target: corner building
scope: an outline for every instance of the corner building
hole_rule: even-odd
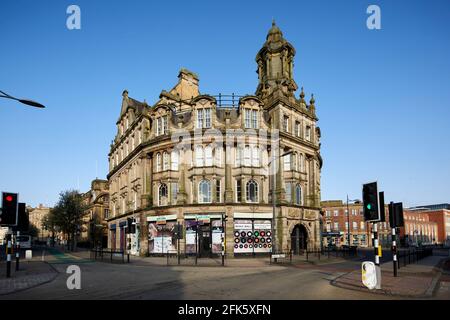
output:
[[[163,90],[157,102],[152,105],[134,99],[124,90],[120,115],[117,121],[117,134],[112,142],[109,157],[110,214],[108,220],[108,244],[110,248],[125,249],[128,240],[140,255],[155,255],[178,249],[175,237],[175,225],[182,224],[183,236],[179,243],[181,253],[209,256],[221,253],[223,237],[227,257],[250,254],[268,254],[272,251],[275,232],[277,251],[320,248],[320,172],[322,165],[320,150],[320,129],[316,126],[317,121],[314,96],[306,103],[303,87],[297,98],[294,93],[299,89],[293,78],[295,48],[284,39],[281,30],[273,23],[263,46],[256,55],[258,83],[255,95],[235,96],[200,94],[198,75],[183,68],[179,73],[177,84],[169,91]],[[134,226],[132,236],[127,237],[127,218],[132,218]],[[273,203],[275,203],[275,225],[273,218]]]

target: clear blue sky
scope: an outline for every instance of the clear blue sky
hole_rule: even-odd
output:
[[[119,114],[122,89],[128,89],[132,97],[154,103],[162,89],[170,89],[176,82],[179,68],[185,67],[199,74],[202,93],[254,93],[257,83],[255,56],[262,45],[273,18],[297,51],[294,73],[297,84],[304,86],[307,95],[314,92],[322,135],[322,153],[324,160],[322,175],[322,199],[361,198],[361,183],[377,179],[388,200],[404,201],[407,206],[450,201],[450,1],[233,1],[173,1],[1,0],[0,5],[0,89],[14,95],[40,101],[48,107],[44,110],[29,108],[5,99],[0,99],[0,190],[19,191],[21,200],[33,205],[41,203],[53,205],[62,189],[77,188],[87,192],[94,177],[105,178],[108,169],[107,154],[116,130],[115,123]],[[376,31],[366,29],[366,9],[371,3],[381,6],[382,30]],[[81,7],[82,30],[66,29],[66,9],[72,3]]]

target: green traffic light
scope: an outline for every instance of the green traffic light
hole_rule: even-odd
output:
[[[368,204],[367,207],[368,210],[371,210],[372,207],[371,204]]]

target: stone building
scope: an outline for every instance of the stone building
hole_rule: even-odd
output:
[[[45,206],[41,204],[35,208],[33,208],[29,206],[28,205],[27,209],[29,213],[29,221],[30,225],[34,225],[37,229],[37,236],[38,240],[45,241],[50,237],[51,237],[51,233],[43,227],[43,219],[45,216],[49,214],[51,208]]]
[[[253,254],[266,254],[272,251],[274,232],[276,241],[276,251],[298,250],[307,247],[312,249],[320,247],[320,174],[322,163],[320,152],[320,135],[314,97],[306,102],[303,87],[297,98],[294,93],[299,89],[293,77],[295,49],[284,37],[280,29],[273,23],[265,42],[256,56],[258,83],[255,94],[240,96],[217,96],[199,93],[199,76],[185,69],[180,70],[177,84],[169,91],[163,90],[153,105],[133,99],[125,89],[117,125],[117,133],[111,145],[109,160],[110,215],[108,219],[109,248],[126,249],[127,231],[133,229],[131,240],[132,250],[142,255],[157,254],[177,249],[178,243],[175,238],[175,224],[181,224],[183,232],[179,250],[191,254],[198,252],[202,257],[221,253],[223,239],[226,255]],[[275,203],[275,224],[273,218],[273,203]],[[135,228],[127,225],[131,220]]]
[[[85,214],[83,217],[83,225],[82,227],[79,241],[89,242],[91,246],[94,244],[98,246],[101,245],[107,248],[107,225],[106,220],[109,216],[109,186],[107,180],[96,179],[91,182],[91,189],[87,192],[83,194],[83,200],[86,207]]]

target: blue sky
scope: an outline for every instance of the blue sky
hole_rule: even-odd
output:
[[[0,89],[15,96],[31,98],[46,104],[45,110],[29,108],[5,99],[0,99],[0,190],[19,191],[21,200],[33,205],[40,204],[53,205],[61,190],[73,188],[88,191],[92,179],[105,177],[108,169],[107,154],[116,130],[115,123],[119,114],[122,90],[128,89],[132,97],[154,103],[162,89],[170,89],[176,82],[179,68],[185,67],[199,74],[201,93],[254,93],[257,83],[255,56],[262,45],[273,18],[297,51],[294,73],[297,84],[305,87],[306,94],[314,93],[322,136],[322,153],[324,160],[322,175],[322,199],[360,198],[362,183],[377,179],[387,201],[403,201],[407,206],[450,201],[450,132],[449,128],[450,112],[450,2],[445,0],[423,1],[181,1],[173,1],[1,0],[0,5]],[[381,30],[366,29],[366,9],[372,3],[381,7]],[[66,9],[71,3],[81,7],[81,30],[68,30]]]

